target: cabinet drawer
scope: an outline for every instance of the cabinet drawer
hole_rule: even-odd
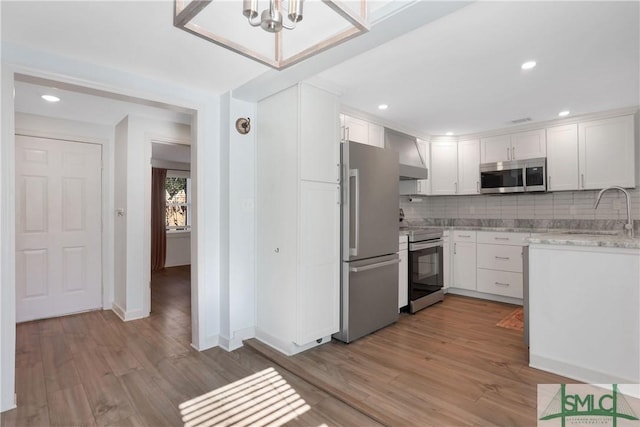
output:
[[[526,238],[530,237],[530,233],[502,232],[477,232],[477,243],[487,243],[505,245],[525,245],[527,244],[525,240]]]
[[[453,241],[456,242],[476,242],[476,231],[457,230],[453,230]]]
[[[482,269],[477,269],[477,291],[482,292],[516,298],[523,298],[523,277],[522,273],[516,273]]]
[[[484,268],[488,269],[506,271],[522,273],[523,269],[522,246],[514,246],[487,244],[483,244],[477,243],[477,264],[478,268]]]

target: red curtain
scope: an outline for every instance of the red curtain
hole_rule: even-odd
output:
[[[159,168],[152,168],[152,184],[151,207],[151,267],[152,271],[164,269],[166,257],[166,206],[165,185],[167,170]]]

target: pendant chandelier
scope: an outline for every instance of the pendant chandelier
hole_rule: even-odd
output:
[[[279,70],[286,68],[368,31],[367,10],[366,0],[205,0],[175,0],[174,26],[225,48]]]

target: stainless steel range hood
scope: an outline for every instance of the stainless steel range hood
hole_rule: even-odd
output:
[[[399,171],[401,180],[418,179],[428,179],[428,171],[424,157],[420,151],[416,138],[406,134],[387,128],[385,128],[385,148],[391,149],[399,153],[399,160],[400,166]]]

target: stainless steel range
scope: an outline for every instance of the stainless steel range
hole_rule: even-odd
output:
[[[409,249],[409,312],[414,313],[426,307],[434,304],[444,299],[443,284],[443,230],[438,228],[418,228],[416,229],[408,229]]]

